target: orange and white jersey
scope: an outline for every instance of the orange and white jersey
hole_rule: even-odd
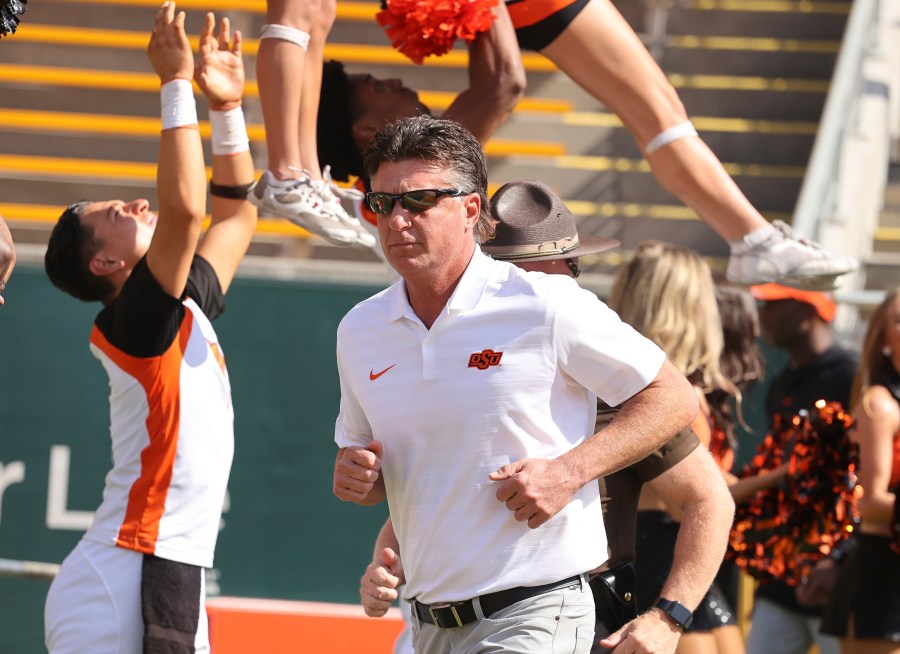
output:
[[[234,449],[231,391],[224,355],[210,321],[193,297],[212,294],[214,311],[222,302],[214,272],[204,260],[196,259],[185,301],[173,299],[161,291],[146,266],[139,263],[118,299],[98,316],[91,334],[91,350],[108,372],[110,387],[110,430],[112,442],[113,467],[106,477],[103,500],[84,538],[194,565],[211,567]],[[198,276],[208,278],[198,284]]]

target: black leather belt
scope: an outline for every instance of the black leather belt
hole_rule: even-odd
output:
[[[427,605],[414,600],[411,603],[414,612],[421,622],[435,625],[439,628],[454,628],[466,625],[478,619],[473,604],[473,599],[452,603]],[[521,586],[483,595],[479,598],[483,616],[488,617],[520,601],[549,592],[582,583],[582,575],[576,575],[558,582],[533,587]]]

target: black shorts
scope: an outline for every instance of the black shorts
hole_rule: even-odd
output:
[[[890,538],[858,533],[853,537],[857,542],[856,551],[844,560],[835,587],[823,614],[821,629],[823,633],[843,637],[848,635],[849,620],[853,620],[855,638],[900,642],[900,556],[891,550]]]
[[[539,52],[555,40],[568,26],[587,4],[590,0],[507,0],[506,4],[516,31],[517,39],[521,48]]]
[[[673,564],[676,539],[680,525],[665,511],[639,511],[637,522],[637,600],[639,612],[644,612],[654,605],[659,596]],[[701,632],[724,626],[737,624],[735,613],[723,592],[714,584],[701,601],[694,613],[692,622],[686,632]]]

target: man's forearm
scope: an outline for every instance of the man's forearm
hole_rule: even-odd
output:
[[[720,567],[726,548],[734,514],[734,505],[723,477],[709,452],[699,448],[687,463],[692,465],[692,470],[678,475],[680,482],[691,489],[682,506],[683,513],[676,541],[672,569],[662,589],[662,596],[679,602],[692,609],[696,608],[711,585]]]
[[[583,485],[594,479],[614,472],[643,458],[662,445],[689,424],[697,414],[698,404],[696,394],[688,381],[667,360],[656,378],[644,389],[622,404],[616,417],[601,431],[561,457]]]

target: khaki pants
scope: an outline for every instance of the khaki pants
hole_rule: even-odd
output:
[[[416,654],[478,654],[484,651],[495,653],[522,654],[589,654],[593,638],[595,621],[593,598],[588,583],[582,583],[543,594],[514,604],[488,618],[484,618],[477,598],[473,603],[479,619],[462,627],[442,629],[430,624],[420,622],[417,617],[412,616],[413,644]]]

